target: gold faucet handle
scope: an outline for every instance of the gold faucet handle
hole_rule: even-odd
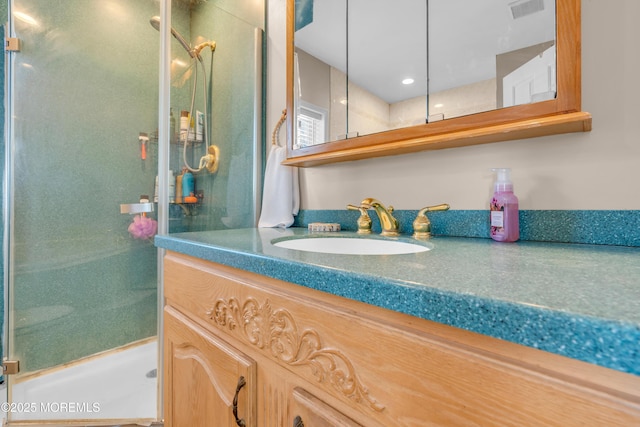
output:
[[[358,230],[357,233],[360,234],[371,234],[372,221],[367,211],[369,206],[357,206],[349,204],[347,207],[348,210],[356,210],[360,211],[360,216],[357,221]]]
[[[451,207],[447,204],[441,204],[439,205],[431,206],[423,208],[419,211],[413,223],[413,227],[414,231],[413,237],[417,239],[424,240],[430,238],[431,232],[431,225],[430,221],[426,215],[426,212],[433,211],[444,211],[449,209]]]

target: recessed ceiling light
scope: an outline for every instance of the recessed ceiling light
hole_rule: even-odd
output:
[[[402,80],[402,83],[405,85],[409,85],[414,83],[414,79],[412,78],[406,78]]]
[[[443,104],[441,103],[437,103],[439,104],[435,104],[434,107],[435,108],[442,108],[443,106]]]

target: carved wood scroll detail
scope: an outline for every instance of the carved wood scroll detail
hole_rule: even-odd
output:
[[[386,408],[370,395],[368,389],[362,385],[349,358],[341,350],[325,347],[319,333],[313,329],[300,330],[292,314],[284,309],[273,310],[268,298],[262,306],[255,298],[249,298],[243,303],[233,297],[226,300],[218,299],[213,308],[207,310],[207,315],[218,325],[240,334],[251,344],[260,349],[268,349],[273,357],[291,366],[304,366],[309,367],[319,383],[327,383],[347,397],[359,403],[365,401],[374,410],[380,412]]]

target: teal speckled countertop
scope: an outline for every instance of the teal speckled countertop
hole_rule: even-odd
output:
[[[494,242],[489,239],[434,237],[428,242],[434,249],[422,253],[399,255],[341,255],[314,253],[279,248],[271,244],[272,240],[309,234],[305,229],[240,229],[173,234],[155,237],[156,246],[160,247],[412,315],[622,371],[640,375],[640,248],[550,243],[522,242],[507,244]],[[356,237],[351,231],[331,234]]]

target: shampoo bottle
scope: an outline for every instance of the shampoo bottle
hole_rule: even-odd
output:
[[[192,173],[187,170],[182,174],[182,195],[184,203],[188,202],[187,198],[195,195],[195,191],[194,178]]]
[[[490,205],[490,234],[492,239],[501,242],[516,242],[519,238],[519,211],[518,200],[513,191],[513,186],[510,176],[510,169],[506,168],[497,168],[491,170],[497,174],[494,186],[494,193]]]
[[[180,140],[181,142],[185,142],[187,141],[190,124],[190,116],[189,118],[190,113],[187,111],[181,111],[179,126],[180,126]]]

